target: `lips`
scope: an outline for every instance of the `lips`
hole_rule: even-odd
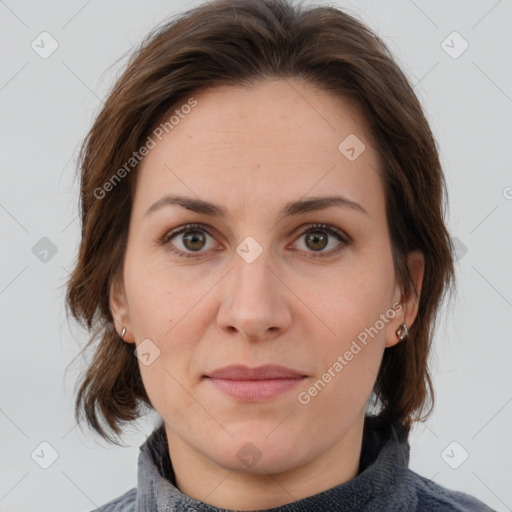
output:
[[[243,365],[233,365],[216,370],[205,376],[208,382],[212,384],[214,388],[233,398],[246,402],[257,402],[271,399],[294,388],[308,376],[299,371],[278,365],[268,365],[255,368],[251,368]]]
[[[285,379],[298,379],[306,376],[306,375],[298,371],[279,365],[268,365],[252,368],[242,365],[232,365],[214,371],[207,375],[207,377],[214,378],[232,380],[262,380]]]

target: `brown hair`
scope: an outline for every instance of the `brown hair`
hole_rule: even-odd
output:
[[[140,416],[142,406],[152,407],[142,381],[132,344],[124,343],[116,332],[109,304],[110,287],[121,271],[126,245],[137,166],[99,199],[97,193],[143,144],[162,117],[195,91],[219,85],[246,86],[266,78],[295,77],[353,102],[365,121],[380,157],[393,259],[396,275],[406,297],[417,295],[407,262],[407,252],[417,249],[424,253],[425,267],[418,312],[407,341],[386,349],[372,396],[380,406],[377,418],[382,425],[398,422],[408,434],[413,421],[418,421],[428,402],[433,407],[433,389],[428,367],[428,357],[437,316],[444,293],[455,284],[451,241],[444,223],[446,188],[435,141],[416,95],[382,40],[355,18],[334,7],[318,6],[305,9],[286,0],[217,0],[197,7],[158,27],[142,42],[105,102],[82,146],[79,157],[82,236],[77,262],[67,284],[66,304],[74,317],[92,333],[84,351],[98,338],[99,342],[82,379],[75,403],[75,417],[79,422],[83,413],[88,424],[109,442],[120,444],[102,427],[100,415],[114,434],[120,436],[122,422],[131,422]]]

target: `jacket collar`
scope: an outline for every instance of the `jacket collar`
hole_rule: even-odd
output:
[[[354,512],[364,510],[373,503],[381,505],[376,508],[380,510],[399,510],[404,493],[405,475],[408,469],[410,448],[406,435],[401,427],[397,425],[379,426],[375,417],[366,416],[364,427],[359,472],[355,478],[337,486],[301,500],[268,510],[274,512],[312,511],[324,512],[328,510],[338,510],[342,502],[344,512]],[[182,493],[175,485],[175,478],[169,454],[165,426],[162,422],[139,448],[137,491],[135,505],[135,512],[176,512],[180,511],[225,512],[227,509],[221,509],[194,499]]]

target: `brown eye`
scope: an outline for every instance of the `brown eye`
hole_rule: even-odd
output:
[[[324,232],[318,231],[311,231],[306,234],[306,243],[309,248],[313,250],[322,250],[326,246],[328,242],[328,238]]]
[[[351,238],[343,232],[333,226],[322,224],[315,224],[302,231],[298,239],[304,238],[305,249],[299,249],[313,257],[326,257],[333,256],[337,254],[351,243]],[[192,258],[199,257],[209,249],[214,248],[215,244],[208,248],[208,236],[214,240],[212,235],[201,225],[189,224],[168,233],[160,240],[161,244],[166,246],[168,250],[182,257]],[[328,251],[323,250],[334,243],[334,248]]]
[[[326,257],[335,255],[349,245],[351,241],[350,237],[333,226],[322,224],[316,224],[301,232],[300,238],[304,238],[305,251],[314,257]],[[323,250],[331,243],[331,239],[334,244],[334,248],[328,252]],[[338,243],[336,244],[336,239]]]
[[[184,246],[188,249],[192,251],[198,251],[204,246],[205,242],[205,238],[204,234],[200,231],[187,231],[182,239]]]
[[[161,245],[166,245],[170,251],[184,257],[198,257],[207,250],[203,250],[207,245],[208,241],[208,237],[213,238],[207,230],[200,225],[194,225],[192,224],[183,226],[166,234],[160,241]],[[212,248],[214,245],[212,242]]]

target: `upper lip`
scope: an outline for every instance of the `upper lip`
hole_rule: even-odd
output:
[[[232,380],[256,380],[301,378],[306,376],[302,372],[278,365],[267,365],[251,368],[244,365],[231,365],[216,370],[206,375],[207,377]]]

